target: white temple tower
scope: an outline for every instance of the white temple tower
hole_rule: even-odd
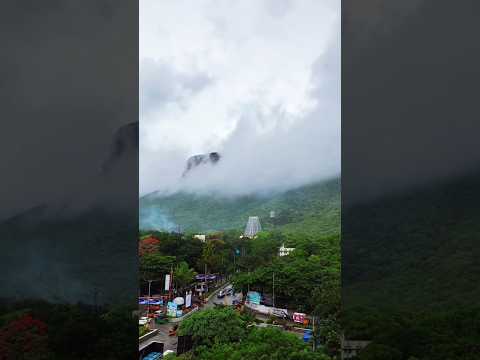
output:
[[[256,236],[257,233],[261,231],[261,225],[258,216],[250,216],[247,223],[244,233],[244,237],[252,238]]]

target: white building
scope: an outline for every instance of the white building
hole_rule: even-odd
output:
[[[286,256],[290,254],[291,252],[295,250],[295,248],[286,248],[283,243],[282,245],[279,249],[279,256]]]
[[[204,243],[206,242],[206,235],[200,234],[196,234],[198,235],[194,235],[193,238],[196,239],[197,239]]]

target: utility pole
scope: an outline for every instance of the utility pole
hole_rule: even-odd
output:
[[[315,326],[315,315],[312,315],[313,319],[312,317],[312,332],[313,342],[312,346],[314,352],[316,348],[316,343]]]
[[[173,264],[171,267],[170,277],[169,290],[169,300],[172,300],[172,292],[173,288],[172,290],[173,278]]]
[[[272,276],[273,284],[273,293],[272,300],[273,308],[275,308],[275,275],[274,271]]]
[[[148,282],[148,294],[147,311],[147,317],[150,312],[151,293],[151,284],[153,280],[147,280]]]
[[[234,259],[234,273],[236,273],[236,248],[234,251],[233,261]]]
[[[203,291],[204,299],[207,297],[205,297],[207,290],[207,265],[205,261],[204,266],[204,286]]]

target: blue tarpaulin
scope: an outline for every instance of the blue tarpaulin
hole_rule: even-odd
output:
[[[250,303],[259,305],[261,300],[261,294],[257,292],[251,291],[247,293],[247,301]]]
[[[304,333],[303,338],[304,342],[308,343],[312,337],[312,331],[307,329],[307,330],[304,331]]]

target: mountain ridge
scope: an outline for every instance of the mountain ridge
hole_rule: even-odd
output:
[[[329,180],[318,182],[281,192],[248,195],[232,197],[227,197],[216,194],[200,194],[181,192],[168,195],[160,195],[156,193],[151,193],[140,198],[140,229],[145,230],[177,230],[179,226],[182,231],[203,232],[209,232],[234,229],[243,230],[249,216],[259,216],[262,226],[266,230],[281,229],[287,232],[292,231],[299,231],[325,234],[338,233],[340,226],[340,177]],[[275,211],[275,216],[270,219],[270,211]],[[167,223],[171,226],[160,226]]]

